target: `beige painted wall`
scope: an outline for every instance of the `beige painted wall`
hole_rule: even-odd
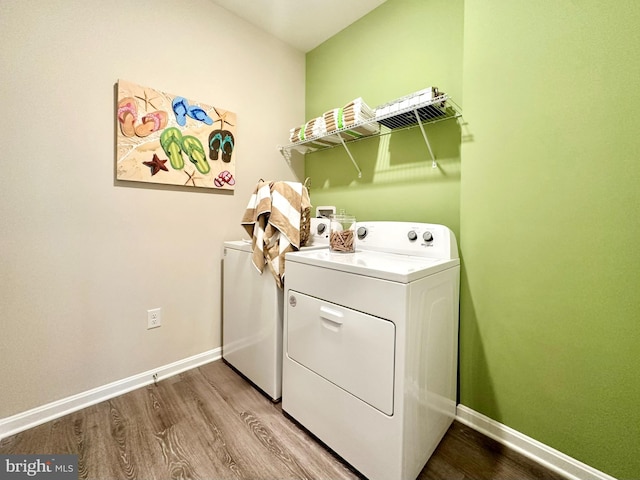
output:
[[[0,418],[216,348],[221,343],[221,262],[223,241],[243,236],[239,221],[257,179],[294,179],[275,146],[286,141],[290,127],[304,120],[304,55],[242,21],[206,0],[168,1],[1,0],[0,5],[1,59],[0,84],[0,221]],[[180,188],[148,187],[114,180],[114,84],[120,78],[237,112],[237,185],[234,195]],[[146,309],[162,307],[163,327],[147,331]]]

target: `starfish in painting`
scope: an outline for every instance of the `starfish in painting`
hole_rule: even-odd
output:
[[[135,94],[135,98],[137,98],[143,101],[145,105],[145,111],[149,111],[149,105],[150,105],[157,110],[159,107],[154,104],[153,101],[161,98],[158,96],[149,96],[146,89],[144,89],[143,92],[144,97],[136,95]]]
[[[188,178],[184,185],[187,185],[190,181],[194,187],[196,186],[195,181],[197,179],[199,180],[203,177],[196,176],[196,172],[195,170],[190,174],[185,170],[182,171],[186,174]]]
[[[224,123],[225,123],[231,126],[235,126],[228,121],[227,122],[226,117],[229,112],[225,111],[224,110],[222,114],[221,115],[215,107],[213,107],[215,112],[218,116],[219,118],[215,121],[220,121],[221,123],[220,129],[224,128]]]
[[[168,171],[168,168],[164,165],[168,160],[162,160],[154,153],[152,161],[143,162],[144,165],[151,168],[151,175],[153,176],[161,170]]]

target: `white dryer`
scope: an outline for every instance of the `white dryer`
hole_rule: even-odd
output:
[[[400,222],[358,222],[356,253],[337,253],[324,250],[286,254],[286,269],[282,409],[371,480],[416,479],[455,417],[456,403],[460,265],[455,235],[443,225]]]
[[[281,399],[282,369],[283,290],[278,287],[267,266],[261,275],[251,262],[252,249],[250,240],[224,242],[223,273],[222,348],[222,358],[274,401]],[[302,251],[324,248],[328,250],[329,220],[312,218],[310,242]],[[288,275],[285,268],[285,283]]]

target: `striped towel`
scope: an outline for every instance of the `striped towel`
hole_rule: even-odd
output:
[[[252,262],[259,272],[263,272],[265,264],[268,264],[278,286],[283,289],[285,262],[285,253],[300,249],[300,230],[301,212],[310,205],[308,191],[301,183],[280,181],[281,182],[259,182],[250,198],[241,223],[252,239]]]
[[[271,183],[260,181],[256,186],[255,190],[252,194],[242,219],[241,223],[252,238],[252,262],[261,274],[265,264],[263,251],[264,245],[264,232],[268,223],[269,215],[271,211],[271,195],[270,193]]]

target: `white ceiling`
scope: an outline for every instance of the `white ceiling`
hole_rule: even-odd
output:
[[[307,52],[342,30],[386,1],[387,0],[210,0],[214,3],[232,12],[250,23],[271,34],[303,52]]]

